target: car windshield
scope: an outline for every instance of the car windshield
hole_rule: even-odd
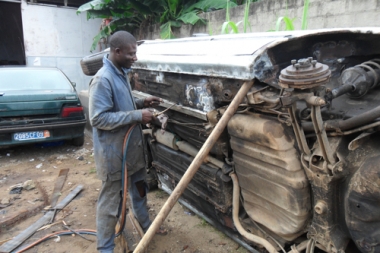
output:
[[[0,91],[21,90],[45,90],[68,89],[72,89],[70,83],[66,77],[59,70],[51,69],[34,69],[21,68],[17,69],[0,69]]]

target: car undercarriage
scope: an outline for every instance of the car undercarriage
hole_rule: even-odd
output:
[[[379,123],[380,111],[380,30],[376,28],[353,28],[274,33],[247,34],[180,39],[165,41],[145,41],[138,49],[138,59],[130,75],[135,97],[142,98],[153,95],[165,99],[157,111],[165,111],[165,123],[158,122],[145,131],[150,150],[151,172],[157,176],[160,187],[170,193],[176,186],[244,83],[251,80],[253,84],[182,196],[182,201],[215,226],[241,242],[251,251],[260,250],[291,252],[313,252],[315,247],[324,252],[380,252],[380,165]],[[239,217],[232,217],[235,211]],[[238,230],[241,225],[244,231]]]

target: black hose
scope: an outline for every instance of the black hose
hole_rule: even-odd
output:
[[[344,120],[329,120],[324,122],[324,126],[326,131],[343,131],[355,128],[361,126],[365,125],[372,122],[376,119],[380,117],[380,106],[378,106],[366,112],[348,119]],[[302,122],[302,127],[304,131],[309,132],[314,131],[313,123],[311,122]]]

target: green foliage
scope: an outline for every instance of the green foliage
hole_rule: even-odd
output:
[[[107,18],[112,17],[112,20],[108,26],[101,29],[99,33],[95,36],[91,50],[94,50],[101,39],[106,37],[118,30],[128,30],[143,29],[150,24],[160,23],[160,35],[162,39],[169,39],[174,38],[173,27],[181,27],[182,24],[189,24],[194,25],[200,22],[206,22],[198,16],[199,13],[226,8],[227,4],[225,0],[137,0],[94,0],[79,7],[76,14],[87,12],[87,19],[98,18]],[[235,0],[231,1],[230,6],[236,6]]]
[[[285,16],[283,17],[279,17],[276,22],[276,26],[275,31],[280,31],[281,29],[282,22],[286,23],[285,24],[285,29],[286,31],[293,30],[294,30],[294,26],[293,21],[294,23],[295,18],[291,19],[289,17]]]

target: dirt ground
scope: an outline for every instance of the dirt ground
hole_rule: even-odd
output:
[[[91,138],[86,137],[84,146],[79,148],[65,143],[58,143],[58,145],[29,145],[0,148],[0,205],[0,244],[16,236],[33,224],[44,215],[43,208],[49,204],[58,175],[61,169],[69,169],[68,175],[62,190],[58,203],[80,184],[84,186],[82,191],[60,212],[55,216],[54,225],[49,228],[34,233],[18,250],[53,232],[64,230],[60,221],[64,220],[67,225],[73,229],[96,229],[95,220],[97,196],[101,183],[96,175]],[[244,253],[248,251],[214,228],[205,221],[191,213],[188,209],[177,203],[163,224],[168,231],[167,235],[156,235],[149,246],[148,252],[168,253],[175,252],[195,252],[199,253],[224,252],[231,252]],[[78,236],[67,235],[54,238],[43,242],[26,251],[43,253],[78,252],[89,253],[96,252],[96,236],[86,235],[93,243]],[[155,189],[148,193],[148,207],[153,220],[169,196],[160,189]],[[10,194],[10,187],[31,180],[36,183],[36,188],[28,191],[24,188],[20,194]],[[122,252],[119,244],[115,252]],[[10,206],[4,207],[6,202],[10,202]]]

